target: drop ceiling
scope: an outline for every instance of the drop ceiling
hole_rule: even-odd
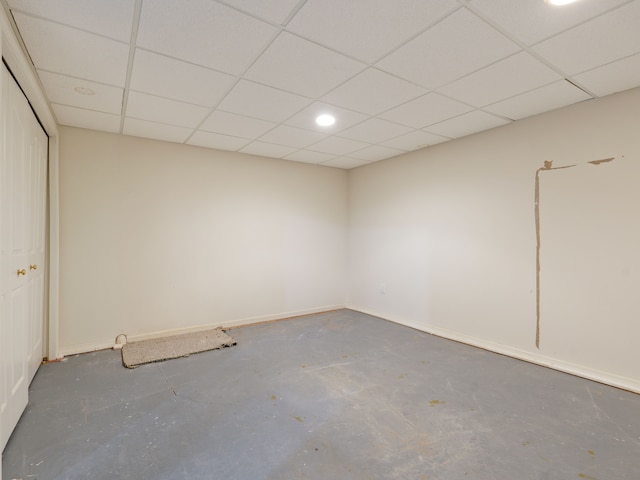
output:
[[[554,7],[538,0],[45,0],[0,0],[14,20],[59,124],[348,169],[506,124],[536,114],[640,85],[640,0],[582,0],[564,7]],[[315,125],[315,117],[322,113],[334,114],[337,123],[329,128]]]

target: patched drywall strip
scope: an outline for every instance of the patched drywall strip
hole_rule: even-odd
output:
[[[536,323],[535,344],[537,349],[540,349],[540,326],[541,320],[540,307],[541,303],[540,298],[541,289],[540,280],[540,265],[541,243],[540,218],[540,173],[546,171],[552,171],[570,168],[578,166],[578,164],[569,165],[558,167],[553,167],[552,161],[544,161],[543,167],[536,170],[535,179],[534,211],[536,238]],[[614,161],[614,157],[585,162],[596,166]]]

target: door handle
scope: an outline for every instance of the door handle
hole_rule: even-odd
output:
[[[35,270],[37,269],[37,265],[33,264],[35,265],[30,265],[29,269],[31,270]]]
[[[23,270],[18,269],[17,271],[17,275],[19,276],[23,275],[23,276],[27,274],[26,269],[21,269]]]

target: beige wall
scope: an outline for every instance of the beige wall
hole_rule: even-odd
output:
[[[640,364],[637,360],[640,301],[640,187],[640,88],[516,122],[510,125],[352,170],[349,179],[350,213],[350,283],[348,301],[350,307],[445,336],[640,391]],[[573,168],[540,171],[540,348],[536,348],[536,263],[535,176],[546,160],[554,167],[577,165]],[[608,158],[615,160],[597,165],[587,162]]]
[[[66,354],[112,345],[117,334],[136,336],[204,325],[222,325],[275,318],[344,306],[347,257],[347,172],[342,170],[65,127],[60,131],[60,352]]]
[[[137,336],[203,325],[229,325],[333,308],[346,304],[350,307],[437,334],[640,392],[640,363],[636,360],[640,281],[640,192],[634,179],[640,178],[640,143],[638,139],[640,88],[516,122],[510,125],[353,170],[346,171],[69,128],[60,128],[61,252],[60,342],[62,354],[108,346],[119,333]],[[536,282],[535,174],[539,174],[540,279]],[[536,291],[540,293],[540,316],[536,307]],[[596,166],[590,161],[613,158]],[[551,169],[540,170],[548,160]]]

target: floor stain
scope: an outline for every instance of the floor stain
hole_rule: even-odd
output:
[[[304,423],[304,420],[299,416],[293,416],[291,417],[295,419],[295,420],[299,422]]]
[[[444,404],[447,402],[435,399],[429,402],[429,405],[432,407],[438,405]]]
[[[274,395],[272,395],[271,398],[271,400],[275,400],[278,398]]]
[[[583,473],[581,473],[577,476],[583,479],[590,480],[599,480],[595,477],[593,477]]]
[[[400,374],[398,377],[398,379],[403,379],[407,376],[404,374]]]
[[[588,450],[587,453],[593,457],[595,457],[595,452],[592,450]]]

